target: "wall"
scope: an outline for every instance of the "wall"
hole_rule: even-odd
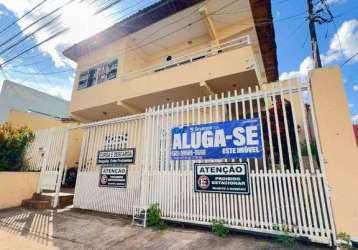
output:
[[[8,118],[8,122],[17,127],[23,126],[27,126],[34,130],[47,128],[56,127],[68,126],[70,124],[60,121],[60,120],[47,117],[33,113],[25,112],[14,110],[10,110],[9,116]]]
[[[74,167],[78,167],[78,162],[79,162],[82,139],[84,135],[84,130],[82,129],[74,129],[69,132],[67,151],[66,152],[65,166],[69,168]]]
[[[325,162],[328,184],[331,190],[331,196],[334,216],[337,232],[346,232],[352,236],[358,236],[358,158],[358,149],[354,137],[347,99],[345,95],[340,69],[336,67],[334,68],[325,68],[312,71],[310,76],[312,87],[312,92],[316,114],[319,135],[322,146],[323,155]]]
[[[98,119],[92,118],[96,115],[86,115],[94,111],[88,109],[96,109],[109,113],[117,112],[118,114],[100,118],[105,119],[125,115],[119,102],[131,98],[175,88],[186,86],[219,77],[245,72],[249,69],[256,69],[257,77],[262,82],[264,71],[257,36],[249,9],[249,3],[245,1],[239,4],[249,11],[242,12],[236,23],[214,21],[217,33],[217,40],[221,43],[249,34],[252,46],[242,48],[182,66],[130,80],[123,80],[124,76],[147,67],[166,62],[166,58],[169,54],[174,58],[215,45],[205,25],[190,31],[189,39],[172,38],[169,44],[150,46],[143,46],[143,41],[160,31],[165,33],[165,28],[171,24],[174,15],[139,31],[94,50],[78,59],[78,65],[74,82],[70,108],[71,115],[85,122]],[[77,90],[80,72],[96,65],[114,58],[118,58],[119,62],[117,77],[86,89]],[[182,11],[176,15],[183,15]]]
[[[23,199],[31,198],[32,194],[37,191],[36,190],[39,176],[39,172],[0,172],[0,209],[8,208],[11,207],[20,206]]]
[[[50,115],[54,117],[68,117],[69,113],[68,110],[69,106],[69,102],[60,98],[53,96],[47,94],[14,82],[6,80],[3,83],[0,95],[0,123],[4,122],[8,119],[9,111],[12,109],[22,111],[24,112],[31,111]]]
[[[184,86],[195,83],[224,76],[246,71],[253,57],[252,47],[248,46],[239,49],[226,52],[216,56],[211,57],[191,63],[153,74],[147,76],[125,81],[119,78],[85,89],[78,91],[73,91],[70,107],[71,113],[85,109],[115,102],[130,98]],[[78,83],[73,84],[75,89]],[[240,58],[239,62],[236,58]],[[235,64],[231,63],[235,60]]]

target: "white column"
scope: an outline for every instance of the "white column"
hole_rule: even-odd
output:
[[[69,129],[66,129],[64,136],[65,136],[64,141],[62,147],[60,163],[59,171],[56,185],[54,201],[53,206],[53,208],[56,208],[58,204],[59,199],[59,195],[61,184],[62,177],[64,168],[65,167],[65,163],[67,148],[68,141]]]

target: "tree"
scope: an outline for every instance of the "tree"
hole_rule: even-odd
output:
[[[18,171],[26,167],[26,162],[24,158],[27,146],[34,140],[35,136],[33,132],[27,127],[14,128],[10,123],[6,123],[0,126],[0,171]]]

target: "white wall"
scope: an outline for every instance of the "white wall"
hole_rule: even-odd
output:
[[[4,80],[2,88],[0,94],[0,123],[7,121],[9,113],[11,109],[25,112],[30,111],[37,113],[47,114],[47,116],[60,117],[68,117],[69,115],[68,110],[69,102],[60,98],[48,95],[48,94],[30,88],[7,80]]]

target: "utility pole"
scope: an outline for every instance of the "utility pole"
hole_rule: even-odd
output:
[[[314,63],[314,68],[321,68],[322,66],[321,62],[319,49],[318,45],[316,32],[315,28],[315,24],[316,18],[314,14],[313,13],[313,5],[312,0],[307,0],[308,10],[309,29],[310,33],[311,41],[311,50],[312,56]]]

